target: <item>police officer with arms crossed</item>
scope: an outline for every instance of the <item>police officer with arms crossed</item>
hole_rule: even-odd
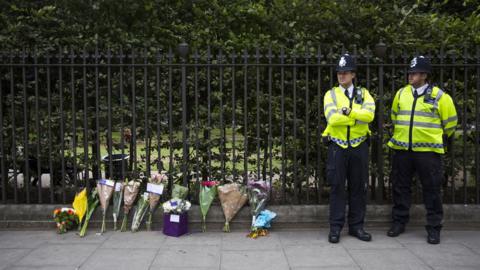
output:
[[[392,225],[387,235],[391,237],[395,237],[403,233],[409,220],[409,210],[411,203],[411,187],[413,174],[417,173],[422,184],[423,198],[427,214],[427,242],[431,244],[438,244],[440,240],[440,231],[442,226],[443,212],[441,197],[441,186],[443,178],[441,155],[445,153],[444,145],[447,141],[452,139],[457,123],[457,116],[454,104],[451,97],[441,89],[430,84],[427,79],[431,72],[431,65],[428,59],[422,56],[417,56],[411,61],[408,73],[409,84],[397,91],[392,104],[391,117],[394,128],[393,136],[388,143],[389,147],[395,150],[393,158],[392,171],[393,200],[392,219]]]
[[[328,91],[324,97],[324,113],[328,124],[322,136],[328,143],[327,180],[331,186],[329,218],[330,225],[329,242],[338,243],[340,239],[340,233],[345,222],[345,210],[347,198],[349,205],[348,221],[349,227],[349,234],[363,241],[371,241],[371,235],[364,231],[363,227],[366,208],[366,194],[368,182],[368,138],[370,131],[368,125],[374,118],[375,104],[367,89],[355,86],[353,82],[355,77],[356,65],[353,58],[349,54],[344,54],[340,58],[336,68],[339,85]],[[348,181],[348,198],[345,189],[346,181]]]

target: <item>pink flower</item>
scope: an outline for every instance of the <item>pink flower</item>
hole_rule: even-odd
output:
[[[207,187],[212,187],[218,185],[218,181],[202,181],[201,184],[202,186]]]

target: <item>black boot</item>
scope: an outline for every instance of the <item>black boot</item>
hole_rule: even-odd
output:
[[[430,244],[439,244],[440,242],[440,230],[435,228],[431,228],[427,227],[427,232],[428,234],[427,238],[427,242]]]
[[[328,237],[328,241],[331,243],[338,243],[340,239],[340,231],[338,230],[331,229],[329,234]]]
[[[393,223],[391,227],[387,233],[387,236],[392,237],[396,237],[398,236],[405,231],[405,226],[401,224],[397,223]]]
[[[370,234],[366,232],[365,232],[363,228],[358,228],[360,229],[350,229],[349,231],[349,235],[353,236],[359,239],[359,240],[366,241],[371,241],[372,238]]]

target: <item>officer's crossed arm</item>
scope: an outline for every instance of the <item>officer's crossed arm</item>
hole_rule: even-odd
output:
[[[438,111],[441,119],[444,132],[448,137],[450,137],[454,134],[457,124],[458,120],[456,111],[455,106],[451,97],[447,94],[443,94],[439,101],[438,107]]]
[[[327,92],[324,97],[324,114],[326,118],[328,125],[333,126],[351,126],[355,125],[355,119],[339,113],[337,112],[337,108],[331,97],[330,93],[328,92]]]
[[[363,104],[361,109],[353,108],[348,116],[356,120],[361,121],[365,123],[369,123],[373,121],[374,117],[375,109],[375,103],[368,91],[365,91],[365,96]]]

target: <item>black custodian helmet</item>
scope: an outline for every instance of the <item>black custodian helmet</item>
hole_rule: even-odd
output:
[[[340,58],[337,64],[336,69],[337,72],[350,71],[356,71],[356,66],[354,58],[351,55],[347,54],[343,54]]]
[[[426,73],[430,74],[432,70],[432,68],[429,59],[425,57],[420,55],[421,56],[417,56],[412,59],[409,66],[408,73]]]

